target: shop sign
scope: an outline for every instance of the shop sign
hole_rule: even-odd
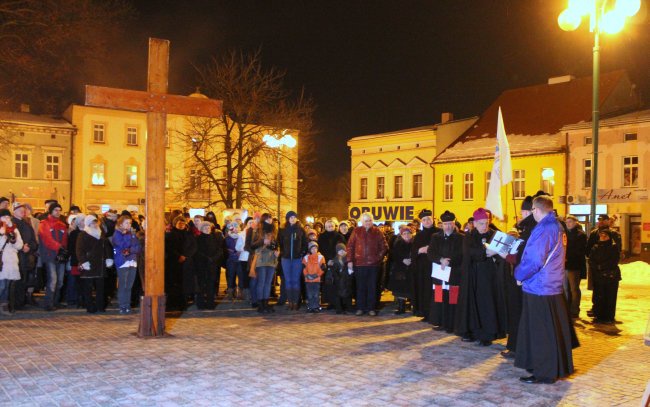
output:
[[[360,218],[361,214],[365,212],[370,212],[375,220],[395,221],[396,220],[410,220],[414,218],[415,206],[411,205],[399,205],[395,206],[391,205],[392,206],[372,206],[350,207],[349,212],[349,217],[355,219]]]
[[[629,202],[648,201],[648,191],[645,189],[636,189],[632,190],[627,188],[621,188],[617,189],[599,189],[597,194],[598,202],[607,203],[622,203]]]

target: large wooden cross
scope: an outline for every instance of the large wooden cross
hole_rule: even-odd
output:
[[[86,105],[100,107],[145,112],[147,117],[146,172],[145,194],[146,202],[145,284],[138,335],[142,337],[164,336],[165,332],[164,256],[164,239],[165,225],[164,221],[165,199],[165,146],[167,114],[212,117],[220,117],[222,110],[222,101],[181,96],[168,94],[169,48],[169,41],[150,37],[149,43],[147,92],[91,86],[86,86]]]

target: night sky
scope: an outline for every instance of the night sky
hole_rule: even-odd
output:
[[[119,46],[115,54],[115,75],[105,81],[110,85],[144,89],[146,82],[147,37],[152,36],[169,39],[171,43],[170,93],[191,94],[196,83],[192,64],[201,64],[232,49],[250,51],[261,48],[263,65],[286,69],[288,87],[298,92],[303,86],[319,105],[315,117],[318,169],[336,174],[349,169],[350,161],[346,141],[350,137],[438,123],[442,112],[453,112],[456,119],[479,114],[503,91],[509,88],[545,83],[548,77],[569,74],[580,76],[591,75],[593,37],[584,21],[578,32],[562,32],[557,24],[557,15],[566,5],[566,0],[476,0],[382,1],[370,0],[328,1],[215,0],[211,1],[142,0],[133,2],[139,14],[130,30],[129,41]],[[603,71],[625,68],[644,95],[650,94],[650,29],[645,4],[636,20],[619,35],[602,39],[602,67]]]

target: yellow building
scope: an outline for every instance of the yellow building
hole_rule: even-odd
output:
[[[73,142],[74,158],[73,162],[72,201],[84,211],[104,211],[110,208],[120,210],[128,208],[143,213],[145,204],[146,118],[145,113],[77,105],[71,105],[63,115],[78,129]],[[167,115],[168,136],[167,143],[165,186],[166,210],[189,208],[213,210],[219,217],[226,208],[223,204],[208,206],[216,200],[216,191],[191,158],[192,150],[191,142],[178,134],[188,134],[192,117]],[[297,148],[290,151],[292,161],[284,160],[282,167],[282,211],[296,208],[296,194],[286,191],[295,191],[297,184]],[[275,190],[260,185],[255,187],[256,197],[268,203],[267,207],[276,210],[277,195]],[[277,162],[273,157],[263,157],[258,164],[269,177],[275,177],[278,171]],[[249,211],[262,209],[245,201],[240,209]]]
[[[482,115],[474,125],[433,160],[435,175],[435,193],[434,216],[448,210],[454,211],[461,223],[466,221],[478,207],[484,207],[495,153],[498,108],[502,109],[505,128],[511,151],[513,175],[513,183],[502,188],[502,202],[505,219],[494,223],[501,229],[508,229],[513,226],[519,213],[522,199],[541,190],[551,194],[557,212],[563,216],[568,210],[566,203],[567,189],[567,134],[560,130],[567,124],[589,121],[591,114],[591,101],[592,81],[591,77],[577,79],[567,76],[549,79],[547,84],[508,90],[502,93]],[[624,71],[602,74],[600,111],[605,115],[636,107],[637,101],[633,87]]]
[[[65,120],[43,115],[30,114],[28,106],[22,106],[22,112],[0,112],[0,136],[6,143],[0,142],[0,196],[5,196],[12,201],[31,204],[35,212],[44,210],[44,201],[48,199],[57,199],[66,210],[70,206],[71,188],[71,142],[76,129]]]
[[[650,161],[650,110],[641,110],[602,119],[599,126],[599,149],[597,213],[607,213],[613,221],[613,226],[621,232],[623,250],[634,256],[643,256],[646,260],[650,258],[650,200],[648,190],[650,175],[648,168]],[[569,203],[569,212],[577,216],[580,220],[587,221],[590,214],[591,191],[593,168],[593,151],[591,121],[563,126],[562,131],[568,139],[568,158],[569,166],[567,203]]]
[[[434,196],[433,183],[433,170],[429,164],[435,156],[438,148],[446,146],[475,122],[476,118],[453,121],[450,114],[444,114],[441,124],[357,137],[350,139],[347,144],[351,150],[351,195],[349,213],[350,218],[358,219],[363,212],[371,212],[377,222],[393,221],[399,223],[413,220],[423,208],[432,209]]]

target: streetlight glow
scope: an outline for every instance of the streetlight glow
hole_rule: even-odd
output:
[[[601,32],[612,34],[619,32],[623,29],[626,19],[635,15],[640,10],[640,0],[616,0],[613,4],[607,0],[568,0],[568,7],[558,17],[558,23],[561,29],[568,31],[572,31],[578,28],[583,16],[589,15],[590,19],[590,30],[594,35],[593,59],[592,94],[592,141],[593,153],[592,168],[590,213],[589,222],[592,226],[596,227],[596,211],[598,184],[598,145],[600,110],[599,100],[600,62],[600,36]]]

